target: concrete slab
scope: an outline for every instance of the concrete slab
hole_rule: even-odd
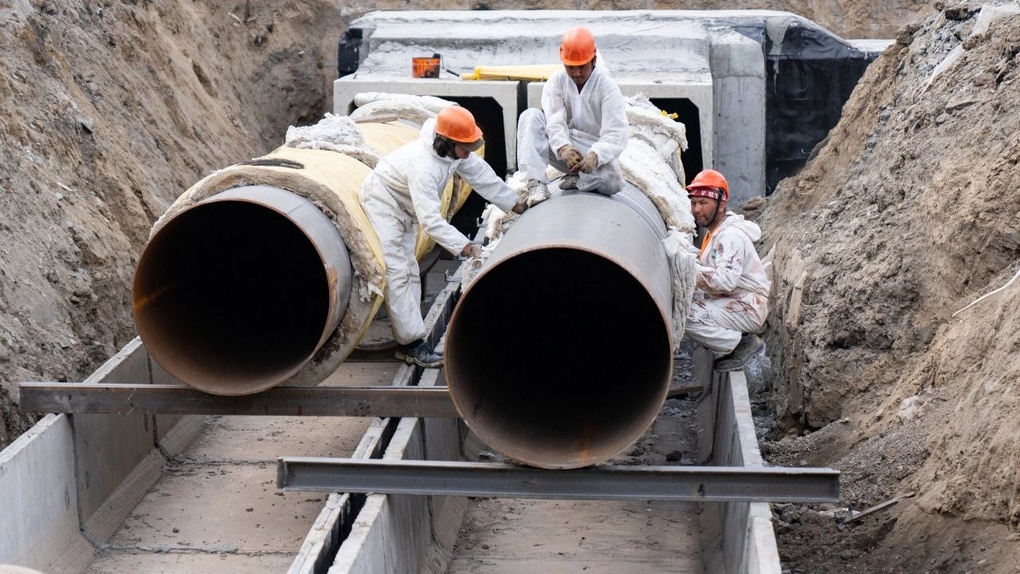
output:
[[[402,364],[395,360],[385,362],[365,362],[361,363],[353,362],[344,363],[339,369],[328,377],[320,386],[387,386],[391,384]]]
[[[197,462],[236,461],[249,462],[262,461],[274,463],[277,456],[349,456],[371,422],[371,418],[315,417],[216,416],[208,418],[206,429],[183,454],[186,460]]]
[[[201,553],[195,553],[173,548],[166,548],[159,554],[127,550],[109,553],[96,561],[87,569],[87,574],[122,574],[126,572],[136,572],[150,574],[173,574],[185,572],[228,572],[234,574],[262,574],[266,572],[286,572],[292,556],[284,554],[264,553],[258,556],[239,555],[230,551]]]
[[[326,495],[282,492],[275,487],[276,457],[286,455],[349,456],[355,449],[373,418],[313,417],[206,416],[200,436],[163,469],[162,477],[148,490],[112,536],[110,544],[85,571],[90,574],[129,571],[159,572],[286,571],[327,499]],[[333,376],[336,384],[368,385],[392,378],[396,363],[343,364]]]
[[[580,502],[501,499],[481,499],[473,502],[465,518],[464,529],[471,536],[458,538],[449,574],[489,574],[522,572],[616,574],[622,572],[701,573],[698,505],[693,503],[597,501]]]
[[[288,553],[293,556],[325,500],[325,495],[282,493],[275,488],[275,461],[246,464],[184,464],[171,467],[125,520],[111,541],[115,547],[144,549],[173,547],[194,552],[216,552],[227,550],[250,554],[270,552]]]

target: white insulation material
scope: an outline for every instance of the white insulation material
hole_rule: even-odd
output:
[[[284,146],[303,149],[325,150],[343,154],[351,157],[372,168],[376,165],[381,158],[380,154],[365,143],[361,132],[353,120],[349,117],[326,113],[325,117],[315,125],[299,127],[291,126],[287,130]]]

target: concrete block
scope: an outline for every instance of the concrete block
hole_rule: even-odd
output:
[[[425,80],[361,74],[334,80],[334,114],[347,115],[354,109],[354,98],[359,93],[376,92],[418,95],[426,95],[449,99],[466,98],[492,98],[502,108],[504,139],[508,167],[516,165],[517,118],[520,112],[518,95],[520,82],[512,81],[470,81],[435,79]]]
[[[712,36],[712,73],[714,81],[715,123],[715,161],[710,165],[726,176],[730,186],[730,204],[737,208],[752,197],[764,197],[766,189],[766,111],[765,60],[758,43],[735,32],[720,32]]]
[[[729,30],[714,32],[711,36],[710,68],[714,77],[747,76],[765,78],[764,64],[765,60],[764,48],[761,44],[739,33]]]

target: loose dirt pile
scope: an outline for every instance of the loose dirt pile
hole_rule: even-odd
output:
[[[1020,522],[1019,378],[1020,372],[1020,284],[1015,284],[959,313],[968,303],[1008,282],[1017,271],[1020,254],[1020,114],[1020,15],[1005,16],[974,34],[981,4],[959,2],[940,6],[938,13],[902,31],[897,42],[869,70],[844,108],[842,121],[801,174],[782,183],[763,212],[764,248],[775,246],[775,280],[768,336],[779,375],[772,403],[788,435],[765,449],[774,464],[832,466],[842,470],[845,501],[858,511],[902,495],[915,494],[862,520],[847,523],[801,508],[780,509],[780,531],[786,557],[798,572],[1015,572],[1020,559],[1016,530]]]
[[[189,186],[213,170],[258,156],[280,145],[288,125],[317,120],[328,107],[337,35],[345,24],[334,2],[98,2],[33,2],[0,2],[0,97],[5,104],[0,122],[0,384],[0,448],[14,439],[36,420],[12,406],[18,381],[81,380],[134,337],[130,303],[130,285],[135,263],[155,219]]]

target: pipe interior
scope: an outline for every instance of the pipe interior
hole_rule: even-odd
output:
[[[222,201],[199,205],[184,212],[166,224],[149,242],[137,267],[133,292],[136,326],[150,353],[172,376],[200,388],[212,386],[223,394],[234,394],[229,387],[268,387],[292,375],[314,353],[328,317],[329,293],[326,272],[314,245],[293,222],[271,209],[248,202]]]
[[[446,341],[446,366],[448,385],[461,414],[480,438],[497,451],[520,462],[546,468],[582,467],[618,454],[643,434],[659,411],[673,373],[668,323],[646,289],[625,269],[598,254],[571,248],[549,248],[526,252],[504,260],[479,276],[460,300],[452,318]]]

